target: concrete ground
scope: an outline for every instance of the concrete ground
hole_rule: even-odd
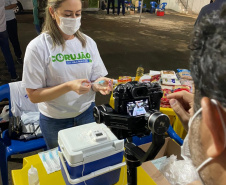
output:
[[[160,70],[164,69],[175,70],[178,68],[189,68],[189,52],[188,47],[195,20],[197,16],[195,15],[187,15],[181,14],[168,10],[164,17],[158,17],[155,15],[148,13],[143,13],[141,19],[141,23],[139,23],[139,14],[130,15],[128,11],[125,16],[111,15],[106,15],[106,11],[92,12],[83,12],[82,19],[82,31],[96,41],[100,54],[105,64],[111,78],[116,78],[121,75],[135,76],[136,70],[138,66],[143,65],[146,74],[151,70]],[[19,36],[21,47],[24,54],[27,45],[31,40],[37,36],[34,27],[32,14],[28,12],[21,15],[17,15]],[[11,169],[21,169],[23,157],[36,154],[38,151],[24,155],[16,155],[11,157],[8,162],[9,172],[9,184],[11,184]],[[9,83],[10,78],[4,63],[4,59],[2,53],[0,52],[0,72],[1,84]],[[109,96],[102,96],[98,94],[96,100],[96,104],[101,104],[109,102]],[[20,65],[15,62],[16,69],[20,77],[22,76],[22,71],[23,65]]]

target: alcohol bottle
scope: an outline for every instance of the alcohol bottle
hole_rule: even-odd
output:
[[[31,167],[28,171],[28,179],[29,185],[39,185],[40,184],[39,181],[38,172],[36,168],[34,168],[31,164]]]
[[[135,81],[139,81],[140,77],[142,77],[144,73],[144,68],[140,66],[137,68],[136,74]]]

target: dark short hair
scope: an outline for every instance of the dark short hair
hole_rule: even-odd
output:
[[[211,98],[218,100],[226,108],[226,5],[225,3],[219,11],[215,11],[208,15],[205,15],[197,27],[195,27],[191,43],[189,47],[191,50],[190,62],[191,74],[194,81],[195,87],[195,100],[196,104],[195,111],[200,107],[200,99],[205,96]]]

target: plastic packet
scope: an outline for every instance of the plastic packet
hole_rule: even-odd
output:
[[[132,81],[132,77],[130,76],[119,76],[118,83],[126,83]]]
[[[159,170],[165,177],[169,182],[172,185],[186,185],[194,181],[199,180],[199,176],[194,166],[193,165],[191,160],[177,160],[177,156],[173,155],[172,155],[162,163]]]
[[[174,78],[162,78],[162,84],[165,85],[181,85],[180,81],[176,78],[178,77]]]
[[[190,72],[190,70],[186,69],[177,69],[179,76],[181,79],[186,79],[191,80],[192,78]]]
[[[166,70],[162,70],[161,73],[161,78],[172,79],[177,79],[176,73],[174,71]]]
[[[194,93],[194,82],[191,80],[184,79],[180,79],[181,85],[185,85],[190,87],[190,92],[193,93]]]
[[[153,75],[151,76],[151,80],[149,81],[154,82],[159,82],[161,77],[161,75],[159,74],[155,75]]]
[[[148,74],[144,74],[139,80],[139,82],[150,82],[151,80],[151,76]]]
[[[8,122],[9,120],[9,105],[5,105],[7,106],[4,106],[0,115],[0,123]]]
[[[177,85],[179,86],[174,86],[173,88],[173,92],[177,92],[185,90],[185,91],[190,92],[191,87],[186,85]]]
[[[39,122],[40,112],[22,112],[21,119],[24,125],[25,123],[25,125],[28,124],[32,123],[39,124]]]

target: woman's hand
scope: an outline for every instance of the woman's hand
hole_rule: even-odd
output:
[[[87,93],[89,92],[91,87],[91,83],[86,79],[77,79],[79,80],[74,80],[69,82],[68,81],[70,90],[75,92],[80,95],[83,94]]]
[[[103,95],[106,95],[110,93],[110,91],[112,91],[113,90],[112,79],[104,77],[102,77],[98,78],[93,84],[92,87],[95,92],[99,92]],[[99,82],[103,82],[101,84],[97,83]]]
[[[188,132],[188,122],[190,118],[193,114],[193,106],[194,96],[193,94],[186,91],[181,91],[179,92],[173,93],[168,95],[167,97],[170,101],[169,102],[172,108],[175,112],[181,121],[186,131],[187,130]]]

